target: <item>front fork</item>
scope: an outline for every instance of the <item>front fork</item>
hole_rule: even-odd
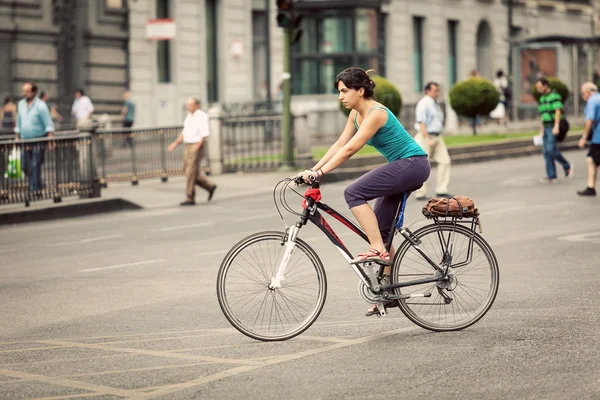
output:
[[[284,274],[295,247],[296,245],[296,239],[298,235],[300,228],[297,226],[293,226],[286,234],[282,243],[286,248],[283,255],[282,259],[276,272],[274,277],[271,277],[271,282],[269,285],[269,289],[273,290],[281,287],[281,281],[285,280]]]

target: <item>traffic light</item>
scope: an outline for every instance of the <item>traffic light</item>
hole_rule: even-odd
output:
[[[302,21],[303,16],[296,11],[294,7],[294,0],[276,0],[277,8],[277,23],[279,27],[289,29],[297,29]]]

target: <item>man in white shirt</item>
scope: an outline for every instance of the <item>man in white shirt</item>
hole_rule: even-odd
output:
[[[437,180],[436,197],[450,197],[448,190],[450,175],[450,157],[444,141],[441,136],[444,122],[444,116],[438,101],[440,90],[439,84],[430,81],[425,87],[425,91],[426,95],[417,103],[416,110],[416,119],[415,128],[417,131],[415,138],[416,142],[428,153],[429,158],[435,160],[437,164]],[[425,182],[422,187],[415,192],[416,200],[425,200],[427,195],[427,188]]]
[[[209,202],[212,198],[217,186],[200,173],[200,164],[203,154],[203,149],[206,138],[209,136],[209,119],[207,114],[200,110],[200,102],[195,96],[188,99],[186,106],[188,111],[184,124],[183,131],[173,143],[167,148],[172,153],[181,142],[185,143],[184,160],[184,169],[187,180],[186,191],[186,200],[180,204],[184,206],[195,204],[195,184],[207,190],[209,194],[208,199]]]
[[[82,89],[78,89],[75,93],[75,100],[72,107],[72,114],[76,119],[76,129],[87,129],[91,128],[92,124],[91,116],[95,110],[93,105],[89,97],[84,95],[84,91]]]

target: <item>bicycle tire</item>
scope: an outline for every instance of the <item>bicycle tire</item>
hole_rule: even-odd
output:
[[[325,271],[319,258],[313,249],[305,242],[297,237],[294,252],[290,258],[281,289],[272,290],[268,288],[269,281],[278,267],[284,247],[281,244],[284,236],[284,232],[268,231],[254,234],[238,242],[226,255],[219,269],[217,280],[217,296],[221,310],[232,326],[245,335],[254,339],[262,341],[281,341],[290,339],[300,334],[310,327],[319,316],[325,303],[327,288],[327,281]],[[275,310],[275,323],[279,317],[280,325],[285,325],[281,314],[284,310],[281,306],[277,307],[276,300],[278,294],[297,323],[289,328],[280,332],[276,329],[274,333],[256,328],[258,313],[255,319],[255,326],[251,326],[248,320],[239,315],[233,307],[232,301],[236,297],[230,295],[228,289],[228,278],[235,278],[232,267],[236,264],[240,266],[242,262],[249,262],[243,256],[245,250],[256,244],[260,244],[261,250],[265,241],[267,244],[269,263],[264,256],[259,257],[254,253],[254,260],[260,269],[252,268],[261,275],[257,280],[250,278],[259,290],[246,296],[254,296],[247,301],[251,302],[264,285],[264,293],[263,303],[271,296],[271,314],[269,318],[269,327]],[[283,294],[284,289],[292,290],[291,278],[300,273],[291,270],[297,267],[297,262],[293,263],[297,254],[303,254],[312,268],[309,277],[314,270],[316,281],[316,295],[308,311],[301,321],[297,319],[295,313],[301,313],[297,304],[291,304],[293,300],[297,301],[296,296],[302,295],[307,288],[296,289],[293,296]],[[280,249],[274,263],[269,244]],[[253,286],[252,282],[245,282],[240,283]],[[248,278],[248,272],[240,276]],[[263,307],[262,303],[257,311],[260,312]],[[264,322],[264,315],[261,321],[261,328]],[[250,291],[253,289],[243,289],[242,291]],[[248,305],[244,303],[243,308]],[[289,321],[286,315],[285,320]]]
[[[440,312],[445,304],[436,303],[434,299],[423,297],[419,300],[409,299],[399,300],[399,308],[410,321],[425,329],[438,332],[443,331],[455,331],[465,329],[480,320],[490,309],[496,297],[499,284],[499,270],[496,256],[491,248],[481,235],[461,225],[448,223],[426,225],[413,233],[421,242],[420,248],[435,262],[440,262],[443,250],[440,245],[439,253],[434,252],[437,256],[430,254],[422,248],[428,235],[454,231],[456,235],[461,235],[467,239],[473,237],[473,253],[476,245],[488,263],[490,280],[484,300],[470,317],[456,322],[456,316],[449,322],[447,309],[443,308],[445,317],[444,322],[440,321],[435,323],[421,315],[417,311],[418,306],[430,305],[439,307]],[[398,249],[391,272],[391,279],[394,284],[415,279],[416,273],[407,273],[401,274],[401,269],[407,270],[420,268],[424,269],[429,268],[431,276],[434,270],[421,255],[416,252],[411,244],[405,240]],[[461,295],[456,291],[464,277],[457,278],[471,268],[467,265],[451,269],[456,286],[452,289],[442,288],[446,294],[452,294],[453,300],[449,305],[453,312],[456,308],[452,305]],[[439,282],[435,282],[421,285],[420,290],[424,287],[431,287],[432,298],[436,295],[443,299],[439,292]],[[395,289],[397,295],[415,293],[418,286],[409,286]],[[470,292],[463,289],[465,295],[472,298],[484,289],[478,287]],[[413,260],[408,259],[407,254],[411,250],[419,257],[421,264]],[[409,276],[411,278],[400,279],[400,276]],[[455,235],[455,247],[458,242]]]

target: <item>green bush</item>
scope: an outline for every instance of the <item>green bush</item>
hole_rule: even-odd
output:
[[[450,91],[449,95],[450,105],[457,114],[465,117],[474,118],[479,115],[488,115],[491,111],[495,109],[498,104],[500,96],[493,84],[488,80],[481,78],[469,78],[455,84]],[[473,124],[473,133],[476,134],[476,124]]]
[[[402,99],[401,94],[397,88],[387,79],[377,75],[370,77],[375,84],[374,99],[387,107],[394,115],[399,116],[402,108]],[[340,102],[339,105],[341,110],[348,116],[351,110],[347,108]]]
[[[569,96],[569,89],[562,81],[555,77],[547,77],[551,89],[555,90],[561,95],[563,104],[564,102],[565,104]],[[541,96],[538,92],[536,88],[534,83],[531,88],[531,92],[536,101],[538,104]]]

